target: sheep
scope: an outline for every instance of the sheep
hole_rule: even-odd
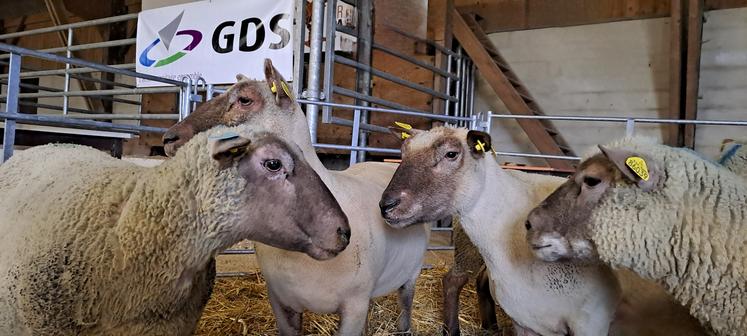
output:
[[[242,239],[252,239],[277,247],[305,253],[319,260],[331,259],[346,247],[350,232],[346,217],[330,192],[301,156],[300,152],[274,135],[247,127],[217,130],[195,137],[178,155],[157,167],[147,168],[112,158],[90,147],[74,145],[45,145],[22,151],[0,166],[0,321],[0,335],[191,335],[211,292],[215,273],[215,255]]]
[[[188,117],[170,129],[164,136],[165,149],[170,153],[176,152],[180,145],[195,134],[219,123],[228,125],[245,123],[262,126],[299,145],[305,158],[336,197],[350,222],[352,233],[349,247],[332,261],[318,262],[302,254],[284,251],[261,244],[257,245],[257,256],[262,273],[266,280],[270,299],[280,335],[295,335],[302,333],[302,314],[305,309],[319,313],[337,313],[342,316],[337,335],[359,335],[364,332],[370,299],[398,290],[401,311],[397,328],[401,333],[409,330],[415,281],[420,272],[430,232],[428,225],[416,225],[400,229],[390,227],[382,220],[377,203],[396,167],[392,164],[369,162],[355,165],[344,171],[329,171],[321,164],[312,145],[305,116],[290,92],[286,83],[270,61],[265,60],[265,81],[253,81],[239,75],[236,83],[225,93],[200,106]]]
[[[529,211],[563,182],[563,178],[502,170],[498,164],[487,152],[491,151],[490,136],[486,133],[458,128],[437,127],[429,131],[407,131],[412,134],[402,144],[402,161],[381,199],[380,206],[385,219],[394,227],[402,227],[415,223],[457,214],[466,233],[478,248],[488,268],[492,295],[513,321],[517,334],[532,335],[606,335],[619,299],[619,287],[614,275],[607,266],[548,263],[534,258],[524,238],[524,222]]]
[[[736,174],[744,178],[747,178],[747,145],[747,141],[736,141],[730,139],[724,142],[720,155],[717,162]]]
[[[537,258],[547,261],[570,260],[585,263],[601,261],[616,268],[627,268],[643,277],[659,282],[706,327],[717,335],[747,335],[747,181],[724,168],[689,151],[628,138],[600,147],[601,152],[584,160],[575,175],[530,213],[527,224],[527,237]]]

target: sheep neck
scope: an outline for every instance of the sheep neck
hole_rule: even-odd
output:
[[[509,270],[515,270],[528,263],[521,261],[532,258],[525,237],[525,230],[522,224],[532,206],[530,195],[531,186],[527,186],[521,181],[502,169],[494,159],[483,160],[482,173],[477,178],[481,178],[482,191],[472,199],[476,200],[473,206],[464,206],[458,211],[465,231],[480,251],[491,273],[501,272],[502,276],[492,281],[501,281],[510,282],[512,274],[520,275],[515,272],[505,272]]]

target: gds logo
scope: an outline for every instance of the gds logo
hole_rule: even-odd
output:
[[[185,56],[189,52],[195,49],[202,39],[202,33],[196,30],[185,30],[177,31],[181,22],[184,11],[182,11],[178,16],[158,32],[158,37],[147,47],[143,51],[140,55],[139,60],[140,64],[147,67],[159,67],[167,65],[176,61]],[[166,50],[170,50],[171,43],[174,37],[180,35],[191,36],[191,42],[181,50],[158,60],[152,59],[148,57],[150,51],[157,45],[162,42],[166,48]]]

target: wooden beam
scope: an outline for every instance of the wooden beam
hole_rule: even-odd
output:
[[[512,114],[533,115],[522,98],[497,65],[485,47],[459,12],[454,10],[452,14],[452,25],[453,33],[464,49],[474,62],[483,78],[488,82],[491,87]],[[565,155],[556,142],[545,129],[544,125],[539,120],[531,119],[519,119],[517,121],[534,145],[542,154],[559,155]],[[573,169],[572,165],[566,160],[547,160],[551,167],[562,169]]]
[[[670,27],[671,31],[670,40],[670,56],[669,105],[669,110],[667,118],[674,119],[680,119],[682,114],[682,100],[684,88],[683,83],[683,61],[686,57],[684,35],[683,19],[684,11],[683,0],[671,0],[671,6]],[[665,143],[671,146],[678,146],[680,143],[680,129],[679,125],[673,124],[665,126]]]
[[[562,27],[640,19],[659,18],[670,16],[670,2],[665,0],[497,0],[455,0],[455,5],[461,13],[472,13],[481,17],[481,25],[487,33],[557,27]],[[747,0],[704,0],[704,10],[712,10],[747,7]]]
[[[693,120],[697,119],[699,87],[700,63],[702,40],[702,35],[704,0],[688,0],[687,33],[687,49],[685,103],[684,119],[689,120]],[[695,133],[696,125],[684,125],[684,141],[683,145],[692,149],[695,144]]]
[[[65,24],[69,23],[65,11],[64,4],[59,0],[44,0],[46,6],[51,19],[54,26]],[[85,99],[88,109],[92,111],[106,111],[102,100],[91,97],[85,97]],[[89,91],[98,89],[97,88],[94,82],[86,80],[78,79],[78,82],[82,90]],[[67,46],[68,43],[67,38],[67,31],[58,31],[57,34],[62,46]],[[84,73],[80,77],[92,78],[90,74]],[[75,57],[75,52],[71,54]]]

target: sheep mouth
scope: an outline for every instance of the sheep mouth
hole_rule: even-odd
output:
[[[532,244],[532,249],[536,251],[539,250],[550,247],[552,247],[552,244],[540,245],[538,245]]]

